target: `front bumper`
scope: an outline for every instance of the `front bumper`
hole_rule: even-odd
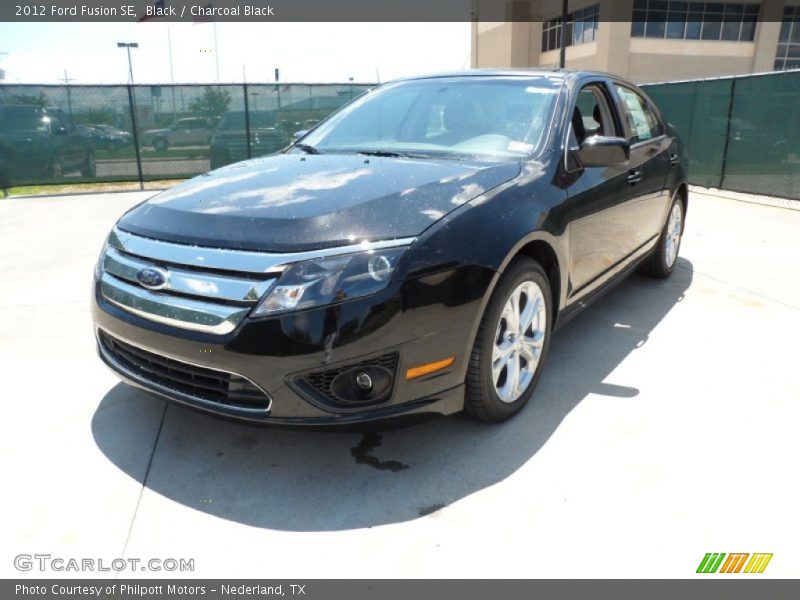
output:
[[[263,391],[269,401],[257,408],[211,401],[183,392],[121,362],[100,342],[97,349],[104,362],[126,382],[184,405],[238,419],[286,425],[331,425],[381,421],[405,416],[415,418],[456,413],[463,408],[463,382],[482,301],[493,272],[476,267],[458,267],[393,284],[378,294],[337,305],[266,318],[243,320],[233,331],[222,336],[184,329],[146,319],[107,301],[95,280],[92,318],[98,338],[103,334],[144,351],[178,362],[241,377]],[[378,403],[344,405],[328,402],[297,384],[306,376],[391,355],[397,355],[390,394]],[[455,355],[455,361],[447,369],[409,381],[404,377],[408,368]]]

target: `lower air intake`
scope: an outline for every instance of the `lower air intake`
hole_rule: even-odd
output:
[[[267,394],[250,381],[238,375],[224,371],[197,366],[151,352],[121,341],[100,330],[97,338],[103,350],[128,372],[144,383],[151,383],[198,399],[236,408],[260,409],[268,410],[271,401]]]

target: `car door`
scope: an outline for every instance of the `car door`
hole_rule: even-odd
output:
[[[66,129],[66,146],[69,157],[69,162],[70,168],[75,169],[81,167],[87,159],[87,153],[91,142],[81,134],[77,127],[69,116],[63,112],[59,112],[59,116]]]
[[[629,168],[629,180],[633,182],[630,189],[631,200],[624,216],[629,224],[628,228],[636,240],[637,247],[647,244],[659,235],[664,222],[670,199],[666,183],[672,165],[670,161],[670,146],[672,141],[666,134],[666,130],[647,100],[638,90],[627,84],[615,82],[613,86],[626,133],[631,143],[631,152]]]
[[[568,164],[566,181],[570,215],[569,236],[569,277],[570,295],[577,298],[597,287],[604,279],[604,275],[612,273],[636,248],[636,234],[631,230],[632,222],[625,216],[632,199],[629,166],[625,164],[596,167],[588,167],[578,164]],[[569,132],[567,163],[570,163],[570,152],[576,151],[584,140],[593,135],[620,137],[626,134],[613,97],[605,80],[586,82],[578,91],[571,105],[570,112],[572,116]]]
[[[187,138],[186,143],[190,145],[207,145],[209,134],[208,122],[204,119],[192,119],[188,130],[187,131]]]
[[[72,171],[76,163],[75,155],[75,151],[68,128],[68,125],[57,112],[51,111],[47,113],[50,121],[50,142],[52,150],[52,157],[58,161],[64,175]]]
[[[182,119],[175,122],[171,128],[171,130],[168,135],[169,144],[173,146],[185,145],[187,136],[187,130],[189,126],[189,119]]]

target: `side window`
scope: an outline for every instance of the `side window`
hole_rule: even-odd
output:
[[[616,85],[616,90],[622,104],[621,111],[631,133],[630,143],[644,142],[651,139],[661,134],[661,126],[653,114],[643,97],[633,90],[624,86]]]
[[[592,136],[616,136],[616,128],[611,113],[603,84],[589,84],[579,91],[572,117],[571,135],[572,135],[571,145],[580,144],[585,139]]]
[[[51,110],[47,112],[51,118],[55,118],[66,131],[70,133],[74,132],[76,128],[69,116],[61,110]]]

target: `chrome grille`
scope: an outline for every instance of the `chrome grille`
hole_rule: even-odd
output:
[[[168,243],[137,236],[115,229],[111,235],[102,262],[100,289],[103,296],[110,302],[129,312],[150,320],[186,329],[222,335],[232,331],[272,286],[283,269],[270,260],[270,255],[252,252],[241,252]],[[156,269],[165,275],[165,283],[157,288],[149,288],[140,282],[138,275],[143,269]]]
[[[231,333],[278,280],[281,273],[292,263],[321,257],[412,244],[414,237],[349,245],[295,253],[270,253],[195,246],[166,242],[132,234],[115,228],[110,235],[100,268],[100,292],[107,301],[137,316],[175,327],[219,335]],[[155,270],[163,275],[164,282],[156,287],[144,285],[140,280],[142,270]]]

